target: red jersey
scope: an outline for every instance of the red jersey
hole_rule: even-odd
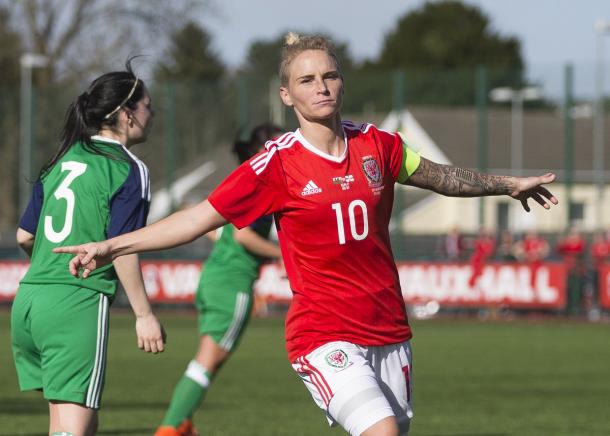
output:
[[[558,253],[564,257],[564,261],[568,269],[570,270],[574,268],[578,265],[578,261],[580,257],[584,252],[585,248],[585,241],[579,236],[568,236],[558,242],[557,249]]]
[[[544,239],[536,237],[531,238],[527,238],[523,240],[523,249],[525,256],[528,261],[534,261],[541,260],[545,256],[548,245]]]
[[[474,252],[472,257],[473,261],[482,261],[491,256],[495,250],[495,239],[491,237],[484,236],[479,238],[475,241]]]
[[[605,262],[610,254],[610,246],[606,240],[600,240],[602,241],[597,241],[592,244],[591,249],[591,254],[594,261],[596,267],[598,267]]]
[[[335,157],[322,152],[307,141],[299,131],[289,132],[266,144],[266,150],[240,166],[207,198],[223,217],[238,227],[244,227],[261,216],[274,213],[283,260],[294,297],[287,316],[286,329],[287,350],[291,361],[328,342],[342,340],[361,345],[384,345],[406,341],[412,337],[391,248],[388,229],[394,197],[394,185],[407,152],[399,135],[383,131],[369,124],[357,125],[347,121],[342,123],[346,148],[342,156]]]

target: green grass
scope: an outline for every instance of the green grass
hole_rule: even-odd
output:
[[[415,419],[412,426],[411,436],[610,435],[610,421],[607,410],[610,397],[610,327],[606,324],[571,323],[554,321],[481,323],[471,320],[435,320],[414,322]],[[286,359],[283,342],[283,319],[254,319],[238,351],[219,374],[202,408],[196,416],[196,423],[205,435],[344,435],[340,429],[328,429],[323,413],[316,407]],[[164,312],[160,314],[169,334],[168,351],[158,356],[147,355],[136,348],[132,317],[125,312],[112,312],[107,379],[100,419],[100,435],[150,435],[163,416],[173,386],[184,370],[195,349],[197,338],[194,312]],[[9,314],[4,310],[0,315],[0,435],[44,435],[48,424],[46,404],[37,392],[19,393],[10,351]]]

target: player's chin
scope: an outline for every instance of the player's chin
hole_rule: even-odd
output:
[[[337,107],[326,106],[322,108],[319,108],[311,113],[309,119],[313,121],[321,121],[333,119],[337,115],[338,111],[339,111]]]

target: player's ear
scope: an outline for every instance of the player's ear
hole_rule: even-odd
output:
[[[121,108],[119,111],[118,116],[118,120],[120,124],[125,123],[127,123],[131,125],[131,116],[129,112],[125,108]]]
[[[279,90],[280,96],[283,102],[286,106],[292,107],[293,103],[287,88],[283,86],[281,86]]]

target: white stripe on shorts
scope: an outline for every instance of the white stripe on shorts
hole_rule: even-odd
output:
[[[96,344],[96,352],[93,370],[91,376],[88,388],[85,406],[89,408],[99,408],[101,393],[101,387],[103,382],[106,360],[106,348],[108,328],[108,297],[104,294],[100,294],[98,309],[97,337]]]
[[[249,299],[249,294],[241,292],[237,294],[237,296],[233,315],[233,319],[226,333],[220,341],[219,345],[225,350],[230,351],[234,344],[234,343],[242,329],[243,324],[246,318]]]

